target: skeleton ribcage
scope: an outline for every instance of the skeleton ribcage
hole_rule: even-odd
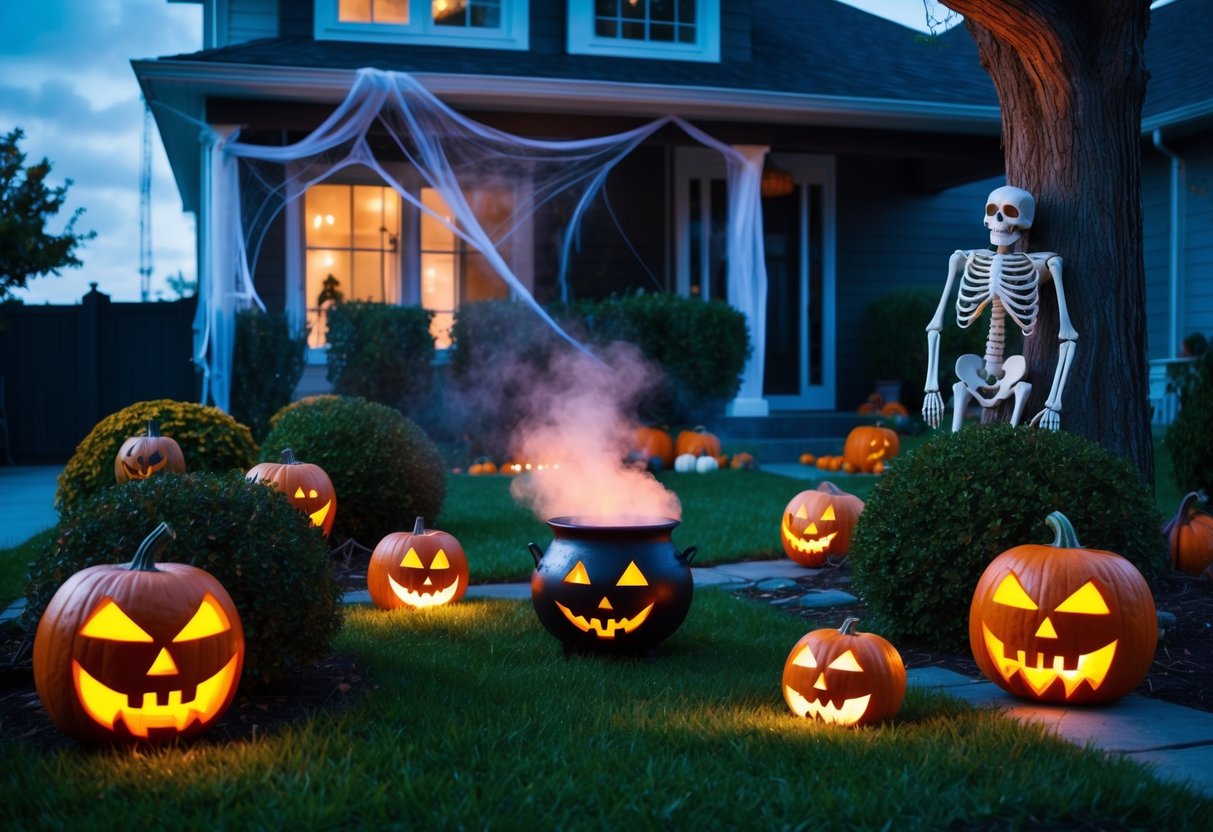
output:
[[[986,305],[996,297],[1000,299],[1005,310],[1026,336],[1031,335],[1038,315],[1039,276],[1035,265],[1028,255],[1022,253],[1000,254],[981,251],[970,254],[961,279],[956,306],[958,325],[966,329],[981,315]]]

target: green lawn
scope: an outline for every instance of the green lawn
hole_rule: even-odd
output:
[[[781,700],[782,663],[803,629],[798,619],[718,590],[702,590],[684,626],[648,661],[565,658],[525,602],[474,601],[425,612],[352,609],[336,648],[354,655],[367,680],[347,708],[239,742],[202,740],[179,748],[45,751],[10,742],[0,765],[0,805],[15,828],[195,828],[638,829],[1122,828],[1205,829],[1213,803],[1175,785],[1160,783],[1129,761],[1109,760],[993,714],[970,710],[948,699],[912,690],[894,723],[856,731],[794,718]]]

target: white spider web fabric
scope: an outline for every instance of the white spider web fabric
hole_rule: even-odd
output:
[[[626,132],[586,140],[550,141],[520,137],[470,120],[445,105],[408,74],[361,68],[345,99],[314,132],[292,145],[270,146],[241,142],[238,135],[208,129],[210,189],[202,199],[210,230],[201,254],[199,302],[195,324],[195,360],[203,372],[202,399],[228,411],[236,311],[254,306],[264,307],[251,278],[272,222],[288,203],[345,168],[359,166],[373,171],[404,200],[437,220],[484,257],[515,298],[531,306],[538,319],[578,347],[585,349],[559,328],[512,269],[502,250],[520,231],[557,210],[565,216],[556,275],[565,288],[570,251],[585,212],[616,164],[639,144],[667,124],[676,124],[698,142],[719,151],[726,161],[729,223],[726,285],[729,303],[746,315],[753,350],[743,375],[739,399],[761,399],[766,296],[760,199],[762,155],[725,145],[674,115],[658,119]],[[514,202],[506,221],[468,197],[487,182],[510,183]],[[451,222],[427,208],[420,199],[420,187],[435,188],[453,214]],[[405,160],[409,176],[384,159]]]

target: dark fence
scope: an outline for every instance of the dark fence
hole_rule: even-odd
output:
[[[197,402],[200,384],[192,360],[192,323],[197,302],[194,298],[170,302],[140,303],[115,303],[93,286],[80,305],[56,306],[0,304],[0,415],[7,418],[8,446],[9,458],[17,464],[56,464],[68,461],[78,444],[100,419],[134,402],[164,398]]]

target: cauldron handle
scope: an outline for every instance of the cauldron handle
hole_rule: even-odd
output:
[[[675,551],[676,558],[681,561],[689,565],[693,560],[697,551],[697,547],[691,546],[680,552]]]
[[[528,547],[533,557],[536,566],[537,568],[544,554],[543,550],[538,545],[533,542],[528,543]]]

